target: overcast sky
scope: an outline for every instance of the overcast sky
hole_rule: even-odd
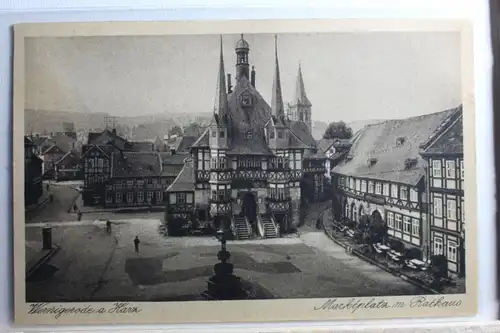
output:
[[[164,112],[212,112],[215,97],[220,43],[219,35],[179,35],[156,37],[75,37],[26,39],[26,108],[56,111],[103,112],[118,116],[128,116],[156,114]],[[393,33],[278,34],[278,46],[283,94],[286,101],[293,98],[299,60],[302,66],[306,92],[312,102],[312,119],[327,121],[401,118],[439,111],[454,107],[460,103],[461,90],[460,37],[458,33],[406,33]],[[270,104],[274,64],[274,37],[270,34],[244,35],[250,46],[250,62],[256,68],[256,88]],[[223,35],[225,70],[234,76],[235,53],[233,48],[240,35]]]

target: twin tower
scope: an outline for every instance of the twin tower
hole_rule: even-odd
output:
[[[305,89],[303,77],[300,64],[299,64],[294,97],[291,103],[287,104],[287,116],[290,121],[299,121],[305,123],[310,133],[312,129],[311,109],[312,105],[307,97]],[[241,34],[241,38],[236,43],[235,51],[237,56],[236,67],[236,80],[242,77],[244,77],[249,80],[255,88],[255,71],[253,67],[250,73],[249,54],[250,48],[248,42],[243,38],[243,34]],[[228,74],[228,78],[229,92],[231,92],[230,74]],[[275,38],[275,48],[277,51],[277,38]],[[276,53],[276,62],[278,61]]]

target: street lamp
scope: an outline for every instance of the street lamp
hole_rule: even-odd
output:
[[[230,257],[230,253],[226,250],[226,246],[227,240],[225,231],[221,229],[219,229],[216,233],[216,238],[220,241],[221,245],[221,249],[218,253],[217,257],[222,263],[226,263],[226,262]]]

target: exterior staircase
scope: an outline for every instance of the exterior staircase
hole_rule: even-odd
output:
[[[238,240],[246,240],[251,239],[252,235],[252,231],[246,217],[236,216],[234,216],[234,230],[235,238]]]
[[[259,217],[262,224],[263,230],[264,233],[263,238],[278,238],[278,236],[277,229],[275,224],[267,214],[263,214],[259,216]]]

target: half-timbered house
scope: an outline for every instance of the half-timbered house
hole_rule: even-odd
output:
[[[425,193],[425,162],[421,156],[419,147],[444,122],[457,111],[454,109],[400,120],[390,120],[380,123],[366,126],[355,139],[349,152],[346,156],[332,171],[333,180],[335,185],[336,197],[339,202],[336,206],[341,208],[341,216],[357,223],[364,214],[376,219],[381,219],[387,223],[389,237],[396,239],[409,248],[416,247],[420,249],[424,258],[428,258],[430,254],[426,246],[428,240],[427,209],[427,197]]]
[[[254,67],[250,71],[249,56],[249,45],[243,37],[236,43],[236,80],[233,88],[230,73],[226,77],[221,46],[217,92],[213,116],[210,124],[203,133],[191,146],[191,158],[174,182],[167,190],[167,223],[181,215],[194,217],[196,224],[209,224],[216,228],[230,228],[238,239],[242,239],[257,234],[265,238],[276,237],[282,232],[293,230],[298,224],[302,195],[309,195],[313,198],[320,197],[323,186],[325,155],[318,148],[310,132],[310,117],[299,117],[310,113],[312,105],[306,96],[300,68],[296,93],[293,102],[298,120],[286,116],[282,94],[277,51],[276,45],[275,68],[271,104],[267,103],[256,89]],[[301,184],[305,178],[309,180],[313,193],[301,193]],[[184,223],[194,222],[188,219]]]
[[[59,160],[54,163],[54,180],[58,181],[71,180],[80,180],[83,176],[80,157],[78,152],[72,150],[68,152]]]
[[[439,127],[422,147],[421,155],[427,161],[426,176],[426,190],[429,201],[428,219],[430,226],[430,250],[432,255],[445,255],[448,261],[448,272],[453,275],[463,276],[465,272],[465,222],[464,185],[463,130],[463,119],[461,106],[455,114]]]
[[[71,135],[66,135],[66,133],[57,133],[46,139],[43,143],[43,149],[41,152],[40,157],[43,161],[43,173],[45,178],[52,179],[56,178],[55,171],[56,167],[56,163],[62,159],[67,153],[72,152],[74,153],[78,151],[79,148],[78,141],[75,136]]]
[[[82,147],[81,162],[83,168],[84,184],[82,195],[83,202],[85,206],[101,205],[105,205],[105,185],[111,176],[111,161],[113,153],[119,151],[133,151],[132,144],[117,134],[115,129],[111,130],[106,129],[101,132],[89,132],[88,137],[87,144]]]

